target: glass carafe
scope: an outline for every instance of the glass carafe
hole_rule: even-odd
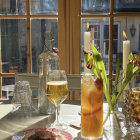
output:
[[[56,52],[57,51],[53,51],[52,45],[53,41],[52,34],[51,32],[45,32],[44,37],[45,35],[45,39],[44,50],[38,57],[38,67],[39,81],[38,98],[38,108],[40,113],[43,114],[54,114],[55,112],[55,106],[46,98],[45,97],[45,88],[46,80],[47,80],[46,78],[49,70],[58,70],[60,65],[60,62],[59,57]]]

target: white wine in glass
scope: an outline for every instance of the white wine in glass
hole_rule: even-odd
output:
[[[68,89],[67,78],[64,70],[52,70],[48,72],[46,86],[46,98],[48,98],[56,107],[56,120],[52,125],[52,127],[54,127],[62,130],[67,128],[67,125],[59,122],[58,117],[58,106],[67,98],[68,94]]]

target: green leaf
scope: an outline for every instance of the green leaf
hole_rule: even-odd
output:
[[[133,70],[132,68],[130,72],[129,70],[129,72],[126,76],[123,82],[119,92],[117,95],[116,100],[112,102],[114,106],[116,102],[121,94],[125,88],[127,84],[128,84],[131,79],[136,73],[139,69],[139,68],[140,67],[136,66],[134,68],[133,66]]]
[[[128,59],[129,61],[133,60],[133,55],[134,54],[130,53]]]
[[[86,62],[87,63],[90,59],[91,55],[88,53],[84,52],[84,58]]]
[[[126,86],[129,82],[131,79],[139,69],[136,65],[136,68],[133,62],[133,54],[131,52],[128,59],[130,60],[128,61],[132,61],[132,62],[127,64],[126,73],[123,74],[125,74],[124,79],[122,83],[121,87],[117,95],[116,96],[112,96],[112,103],[114,106],[119,97],[122,93]],[[116,75],[117,77],[117,72]]]
[[[101,55],[95,47],[91,45],[92,52],[94,57],[94,63],[96,67],[97,71],[99,71],[103,80],[104,80],[106,84],[107,82],[107,78],[105,68],[104,63],[101,57]]]
[[[96,76],[99,71],[101,76],[101,77],[103,81],[103,84],[105,96],[107,100],[108,104],[109,103],[111,111],[112,109],[113,111],[113,107],[111,101],[111,96],[108,90],[107,79],[105,68],[104,63],[102,59],[101,55],[95,47],[91,45],[91,47],[94,59],[92,60],[94,60],[93,63],[95,67],[92,69],[92,71]]]
[[[132,63],[128,63],[127,66],[125,77],[126,77],[130,76],[128,75],[131,74],[134,67],[134,64]]]

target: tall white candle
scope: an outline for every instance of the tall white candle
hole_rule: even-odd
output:
[[[130,51],[130,40],[126,40],[124,41],[123,42],[123,70],[126,71],[126,69],[128,62],[128,58]]]
[[[90,49],[90,41],[91,33],[89,32],[85,32],[84,35],[84,49],[85,51],[89,51]]]
[[[91,33],[89,32],[84,32],[84,50],[88,52],[89,50],[90,52],[90,41]],[[84,71],[85,73],[89,73],[91,71],[86,67],[86,63],[84,63]]]
[[[127,40],[123,41],[123,65],[124,77],[125,75],[125,74],[128,62],[128,59],[130,51],[130,40]],[[128,84],[125,89],[125,90],[129,90],[129,84]]]

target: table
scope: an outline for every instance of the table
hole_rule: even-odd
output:
[[[53,115],[48,115],[42,116],[39,114],[34,112],[31,117],[29,116],[22,116],[21,118],[20,114],[12,113],[9,114],[0,120],[0,140],[10,140],[13,135],[20,131],[22,131],[26,129],[37,128],[46,128],[44,127],[49,126],[49,122],[53,122],[55,118],[55,116]],[[64,120],[65,123],[69,124],[70,122],[80,120],[80,115],[79,117],[78,113],[80,110],[80,106],[78,105],[76,105],[62,104],[60,108],[61,112],[60,113],[61,115],[60,120]],[[70,127],[69,126],[67,131],[71,133],[74,136],[72,137],[76,137],[78,132],[81,130]],[[69,110],[67,109],[70,108]],[[76,111],[73,111],[74,110]]]
[[[10,140],[12,136],[13,135],[20,131],[33,128],[44,128],[54,121],[55,116],[53,115],[49,115],[41,116],[41,115],[37,113],[33,113],[32,116],[21,117],[16,114],[12,113],[9,114],[0,120],[0,140]],[[69,125],[71,122],[76,121],[80,121],[81,116],[79,114],[81,108],[80,105],[66,104],[62,104],[60,107],[60,120],[62,120]],[[104,131],[102,140],[119,140],[124,139],[122,140],[127,140],[131,139],[128,135],[125,136],[121,133],[116,132],[112,133]],[[81,139],[80,129],[69,126],[68,125],[68,129],[64,131],[66,131],[72,134],[74,140],[81,140],[82,138]]]

